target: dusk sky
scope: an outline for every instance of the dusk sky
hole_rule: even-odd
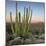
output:
[[[45,4],[44,3],[34,2],[26,2],[22,1],[24,2],[20,1],[19,0],[18,4],[17,8],[18,6],[18,11],[22,12],[21,13],[21,16],[23,16],[24,12],[24,7],[28,8],[29,6],[30,8],[31,10],[32,8],[32,22],[36,21],[34,22],[39,21],[44,21],[45,9]],[[8,22],[8,16],[10,15],[10,11],[11,11],[13,16],[15,16],[16,12],[16,1],[9,1],[7,0],[6,3],[6,18]],[[14,20],[14,19],[13,18],[13,20]]]

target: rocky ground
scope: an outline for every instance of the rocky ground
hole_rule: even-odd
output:
[[[7,35],[6,46],[19,45],[32,44],[38,44],[46,42],[45,41],[45,34],[39,35],[40,36],[36,35],[32,35],[28,38],[25,39],[20,37],[12,38],[12,36],[10,36],[7,32]]]

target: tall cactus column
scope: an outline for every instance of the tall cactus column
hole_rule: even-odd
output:
[[[29,25],[30,13],[30,6],[28,9],[28,31],[29,29],[30,26]]]
[[[18,36],[18,18],[17,7],[17,0],[16,2],[16,13],[15,24],[15,32]]]
[[[32,8],[30,11],[30,17],[29,24],[29,28],[28,26],[30,33],[31,31],[30,29],[31,27],[30,28],[31,24],[32,14]],[[32,33],[31,34],[32,36]]]
[[[22,34],[21,25],[21,15],[19,11],[19,36],[23,35]]]
[[[24,8],[24,15],[22,21],[22,27],[23,37],[25,34],[25,20],[26,22],[25,17],[25,6]]]
[[[28,12],[28,8],[26,8],[26,32],[28,32],[28,23],[29,17]]]
[[[30,28],[32,16],[32,8],[31,10],[29,6],[29,27],[28,27],[30,31],[31,26]]]
[[[32,9],[31,11],[30,19],[29,23],[31,23],[32,15]]]
[[[10,16],[11,22],[11,29],[13,34],[14,34],[14,30],[12,20],[12,12],[10,12]]]

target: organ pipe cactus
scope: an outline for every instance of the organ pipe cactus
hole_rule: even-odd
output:
[[[20,11],[18,15],[17,3],[16,1],[16,16],[15,21],[15,25],[13,28],[12,17],[12,13],[10,12],[11,25],[12,33],[15,34],[17,35],[15,36],[21,36],[19,37],[23,36],[21,37],[28,35],[29,33],[29,23],[31,22],[32,14],[32,9],[31,12],[31,16],[30,13],[30,6],[29,9],[24,7],[24,14],[22,18],[22,23],[21,20],[21,15]],[[30,17],[30,21],[29,19]],[[14,29],[15,26],[15,30]],[[28,21],[29,21],[29,22],[28,23]]]

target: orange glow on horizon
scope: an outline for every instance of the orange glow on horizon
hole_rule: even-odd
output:
[[[44,22],[44,17],[40,16],[32,16],[31,23],[43,22]],[[6,16],[6,22],[12,22],[10,20],[10,16]],[[12,16],[12,21],[15,22],[15,16]]]

